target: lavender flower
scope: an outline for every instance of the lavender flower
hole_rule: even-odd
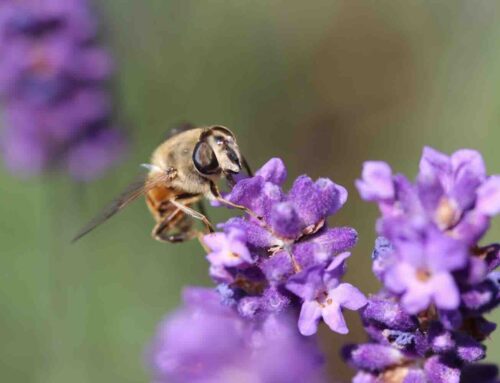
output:
[[[204,240],[205,244],[211,251],[207,257],[211,265],[210,270],[212,278],[217,282],[224,284],[224,292],[231,291],[231,303],[243,317],[265,317],[270,314],[280,312],[291,307],[301,307],[299,330],[304,335],[311,335],[316,332],[319,321],[322,317],[332,330],[341,333],[348,332],[342,313],[343,308],[356,310],[366,305],[366,299],[357,288],[340,280],[344,273],[346,259],[350,254],[345,252],[356,243],[357,235],[353,228],[327,228],[326,218],[338,211],[347,200],[347,190],[324,177],[315,182],[305,175],[297,178],[289,192],[285,193],[281,187],[286,178],[286,168],[280,159],[271,159],[253,177],[240,180],[226,198],[232,202],[249,208],[255,216],[232,218],[221,226],[225,232],[207,235]]]
[[[111,106],[105,87],[112,70],[112,65],[109,55],[96,44],[97,25],[86,0],[60,0],[20,1],[7,0],[0,3],[0,100],[3,104],[3,128],[1,144],[7,167],[17,174],[35,174],[56,168],[65,168],[74,179],[88,180],[99,175],[116,160],[124,148],[123,134],[110,125]]]
[[[220,304],[220,298],[214,290],[199,288],[191,288],[184,291],[184,306],[161,323],[147,356],[150,365],[154,373],[154,382],[229,383],[242,381],[268,383],[321,382],[323,360],[312,338],[301,337],[295,330],[293,323],[286,314],[269,316],[264,322],[251,321],[241,317],[232,309]]]
[[[357,310],[366,304],[366,298],[358,289],[348,283],[340,283],[340,278],[344,272],[344,263],[346,258],[351,254],[347,252],[338,255],[325,269],[322,265],[312,267],[302,272],[291,277],[287,283],[286,288],[304,300],[301,309],[299,321],[299,330],[304,335],[310,335],[316,333],[319,320],[323,318],[326,324],[334,331],[343,334],[347,334],[348,330],[342,314],[342,308],[347,308],[353,310]]]
[[[373,255],[373,271],[385,286],[381,291],[370,298],[362,314],[365,329],[371,339],[369,343],[346,347],[344,354],[347,361],[359,371],[353,382],[427,382],[434,383],[474,381],[480,383],[497,382],[497,369],[493,366],[475,364],[486,356],[486,350],[481,342],[496,328],[482,316],[499,305],[500,299],[499,273],[494,271],[500,263],[499,245],[480,246],[478,242],[487,231],[491,218],[500,212],[500,185],[498,176],[487,176],[481,154],[471,150],[459,150],[450,157],[426,147],[420,163],[420,171],[414,184],[401,175],[394,175],[387,164],[380,162],[367,162],[363,169],[362,179],[357,181],[357,186],[363,199],[377,202],[382,213],[376,225],[379,236]]]

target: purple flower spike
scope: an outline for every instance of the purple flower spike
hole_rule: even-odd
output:
[[[2,152],[8,169],[17,175],[30,176],[57,169],[67,170],[70,176],[79,181],[88,181],[101,175],[107,169],[118,161],[125,149],[124,134],[110,125],[112,113],[107,93],[108,82],[113,70],[113,63],[108,53],[98,46],[96,22],[87,0],[42,0],[38,1],[0,1],[0,101],[3,105],[4,128],[1,139]]]
[[[363,169],[363,177],[357,184],[362,198],[377,202],[381,212],[376,228],[379,235],[372,256],[374,273],[385,287],[371,297],[362,313],[363,324],[371,342],[350,348],[344,357],[360,371],[356,375],[354,382],[399,383],[457,383],[461,382],[498,383],[496,368],[472,364],[486,357],[486,348],[482,343],[496,328],[495,324],[486,320],[483,315],[500,305],[500,274],[494,271],[500,264],[500,257],[497,244],[481,246],[477,243],[487,232],[492,217],[500,212],[500,176],[487,176],[484,162],[479,152],[466,149],[458,151],[449,156],[427,147],[423,151],[419,173],[414,184],[402,175],[393,176],[388,165],[370,162]],[[404,354],[404,361],[392,361],[384,355]],[[394,198],[388,198],[390,185],[394,186]],[[380,352],[369,353],[375,346]]]
[[[340,209],[348,198],[346,189],[323,177],[315,181],[305,175],[297,178],[289,192],[285,192],[280,188],[286,177],[286,169],[281,159],[273,158],[255,173],[254,177],[240,179],[226,197],[233,202],[244,205],[254,212],[243,217],[233,218],[218,226],[225,232],[205,235],[205,242],[211,253],[207,257],[210,263],[210,275],[216,282],[225,284],[224,301],[228,290],[232,290],[231,302],[245,318],[261,319],[290,308],[301,309],[298,325],[301,334],[313,335],[322,318],[333,331],[344,333],[348,331],[342,313],[343,308],[358,310],[366,304],[366,299],[360,291],[350,284],[342,283],[341,279],[345,272],[345,260],[350,254],[346,252],[357,243],[357,232],[350,227],[329,228],[326,219]]]

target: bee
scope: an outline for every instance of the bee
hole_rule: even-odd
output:
[[[218,125],[206,127],[197,127],[187,124],[180,128],[173,130],[169,137],[153,152],[150,163],[144,165],[149,171],[145,177],[138,182],[131,184],[124,192],[96,217],[92,220],[73,238],[73,243],[113,216],[136,199],[144,195],[149,209],[156,223],[151,234],[154,239],[164,242],[173,243],[189,240],[199,235],[200,231],[193,228],[194,219],[201,220],[208,232],[214,232],[213,226],[205,214],[202,203],[203,199],[216,200],[225,205],[248,211],[245,207],[233,203],[223,198],[216,183],[225,177],[229,184],[234,185],[233,175],[240,173],[244,167],[250,177],[252,174],[247,162],[240,152],[235,136],[228,128]],[[196,203],[198,210],[192,208]]]

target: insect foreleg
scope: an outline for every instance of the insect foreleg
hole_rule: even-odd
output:
[[[249,177],[253,177],[253,173],[245,157],[242,156],[242,163]]]

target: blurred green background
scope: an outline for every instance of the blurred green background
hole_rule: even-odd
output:
[[[291,179],[304,172],[314,177],[326,176],[348,187],[351,196],[344,210],[330,221],[334,225],[351,225],[359,230],[360,241],[349,264],[348,280],[359,285],[367,294],[379,288],[370,271],[370,254],[374,239],[375,206],[361,202],[353,186],[365,159],[389,160],[395,170],[414,176],[422,146],[427,144],[448,152],[464,146],[482,150],[490,173],[500,173],[500,1],[458,1],[257,0],[210,1],[164,0],[101,0],[95,4],[104,28],[104,38],[114,52],[119,69],[116,80],[117,116],[131,131],[132,151],[128,158],[104,179],[84,186],[56,176],[22,182],[0,171],[0,241],[2,248],[0,271],[0,374],[2,382],[76,383],[83,382],[148,382],[141,355],[159,320],[178,304],[182,287],[189,284],[210,284],[203,252],[196,242],[169,246],[154,241],[149,237],[153,222],[143,203],[137,203],[79,243],[70,246],[69,240],[78,228],[131,180],[170,127],[178,121],[226,125],[234,130],[254,169],[273,156],[285,158]],[[352,372],[337,358],[341,343],[365,340],[356,315],[349,315],[351,334],[337,337],[322,329],[322,347],[328,351],[328,370],[335,381],[347,381]],[[488,341],[490,359],[500,355],[500,332]],[[499,223],[494,224],[487,240],[500,239]],[[219,220],[225,213],[211,212]]]

